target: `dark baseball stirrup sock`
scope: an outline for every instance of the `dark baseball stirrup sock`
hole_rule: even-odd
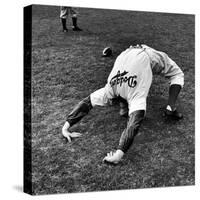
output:
[[[77,22],[77,17],[72,17],[73,29],[75,31],[82,31],[82,29],[78,27]]]
[[[74,125],[76,123],[81,120],[84,116],[88,114],[91,109],[93,108],[91,103],[90,96],[87,97],[77,104],[70,114],[68,115],[67,120],[69,122],[70,126]]]
[[[123,132],[121,136],[119,144],[118,149],[122,150],[125,154],[126,153],[132,144],[135,136],[137,135],[140,125],[144,118],[145,112],[144,110],[139,110],[132,113],[131,114],[129,120],[127,124],[127,127]]]
[[[67,30],[66,23],[66,19],[65,18],[61,18],[61,22],[62,24],[63,30]]]
[[[77,17],[72,17],[72,22],[74,27],[76,28],[77,26]]]
[[[172,109],[173,110],[174,110],[176,101],[181,90],[181,86],[176,84],[172,84],[169,89],[169,93],[168,106],[169,104]]]

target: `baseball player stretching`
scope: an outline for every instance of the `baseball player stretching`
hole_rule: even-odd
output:
[[[135,137],[144,118],[146,110],[146,100],[152,81],[153,74],[160,74],[170,79],[170,83],[168,103],[164,113],[167,116],[174,119],[180,119],[184,116],[177,111],[175,105],[178,95],[184,83],[184,75],[182,71],[174,61],[168,57],[166,53],[156,50],[146,45],[139,45],[135,46],[131,46],[120,54],[115,61],[114,66],[108,78],[107,83],[104,87],[92,93],[80,102],[68,116],[67,120],[62,129],[63,136],[71,143],[71,138],[79,137],[82,134],[75,132],[70,132],[69,128],[83,118],[94,106],[104,106],[109,105],[112,100],[119,97],[122,100],[120,104],[120,115],[127,115],[129,116],[126,129],[122,133],[117,150],[115,152],[111,152],[102,160],[110,163],[117,164],[128,150],[132,144]]]

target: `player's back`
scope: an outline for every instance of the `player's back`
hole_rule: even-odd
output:
[[[124,51],[118,56],[116,60],[113,68],[108,78],[108,82],[111,86],[114,92],[118,97],[119,95],[123,98],[127,99],[128,100],[132,95],[133,97],[134,93],[141,84],[140,83],[144,78],[144,73],[151,73],[150,68],[150,63],[149,58],[143,51],[143,49],[139,48],[130,47]],[[145,77],[146,79],[146,74]]]

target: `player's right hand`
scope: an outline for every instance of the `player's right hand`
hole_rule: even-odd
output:
[[[124,152],[120,150],[118,150],[114,152],[112,150],[109,154],[108,152],[107,155],[103,160],[103,162],[115,164],[118,164],[124,155]]]

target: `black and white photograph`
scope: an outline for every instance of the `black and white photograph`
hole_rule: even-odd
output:
[[[195,185],[195,90],[195,14],[188,14],[136,11],[128,10],[85,8],[68,6],[31,5],[24,8],[24,92],[24,127],[24,191],[33,195],[109,191]]]
[[[19,1],[7,0],[2,2],[0,9],[1,30],[0,34],[1,62],[0,84],[1,126],[0,155],[1,153],[0,177],[1,199],[27,200],[32,198],[53,200],[62,199],[74,200],[127,199],[149,199],[160,200],[179,199],[183,200],[198,199],[200,188],[200,175],[199,171],[200,161],[199,128],[199,95],[200,65],[199,54],[200,48],[199,39],[200,17],[198,1],[174,0],[163,1],[155,0],[94,1],[86,0],[47,0]]]

